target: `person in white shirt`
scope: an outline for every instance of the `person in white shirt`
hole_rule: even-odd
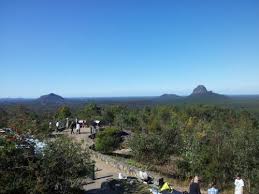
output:
[[[241,179],[241,175],[238,175],[235,180],[234,184],[235,186],[235,190],[234,194],[243,194],[244,181]]]
[[[210,186],[210,188],[208,190],[208,194],[218,194],[219,192],[217,191],[219,190],[214,187],[216,186],[213,182]]]
[[[139,171],[139,176],[142,181],[146,181],[148,179],[148,175],[147,172],[143,171],[145,172],[141,171]]]
[[[121,179],[127,179],[127,177],[123,176],[122,173],[119,173],[118,178]]]
[[[81,134],[80,133],[80,125],[77,121],[76,128],[77,133]]]
[[[56,131],[58,131],[59,127],[59,121],[57,121],[56,124]]]

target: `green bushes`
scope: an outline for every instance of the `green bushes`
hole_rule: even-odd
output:
[[[135,133],[130,141],[129,145],[132,149],[134,160],[144,163],[173,166],[177,163],[178,168],[175,174],[184,177],[192,176],[195,174],[202,176],[204,182],[209,182],[216,180],[222,187],[233,183],[233,178],[237,173],[241,173],[250,191],[258,190],[259,174],[259,128],[258,119],[256,120],[253,115],[243,111],[236,111],[232,109],[210,106],[199,105],[193,106],[181,106],[177,107],[169,106],[156,106],[141,108],[129,108],[122,106],[109,106],[99,107],[95,105],[87,105],[82,111],[82,117],[88,119],[101,119],[115,128],[109,128],[97,135],[96,144],[96,149],[104,153],[110,152],[118,148],[122,139],[119,134],[119,129],[128,129]],[[23,131],[30,129],[39,128],[39,124],[33,122],[39,119],[22,107],[15,107],[12,112],[8,110],[8,123],[4,117],[0,119],[0,124],[10,123],[9,127],[19,128]],[[0,110],[0,115],[4,116],[6,113]],[[46,129],[47,125],[42,127]],[[169,158],[173,158],[172,162]]]
[[[131,140],[130,139],[129,145],[132,150],[133,156],[137,161],[153,164],[162,164],[167,161],[168,161],[171,155],[178,152],[179,140],[179,136],[178,131],[175,127],[175,129],[169,129],[161,131],[161,133],[156,133],[144,134],[146,133],[135,134]]]
[[[86,150],[82,149],[80,144],[72,142],[69,138],[62,138],[48,142],[43,155],[39,155],[35,156],[31,150],[23,148],[17,149],[15,143],[7,141],[1,137],[0,142],[0,193],[37,193],[41,194],[48,193],[78,193],[81,180],[90,175],[92,167],[89,154]]]
[[[81,148],[81,144],[76,143],[71,140],[67,138],[60,138],[53,142],[49,142],[47,147],[44,153],[44,157],[40,162],[40,166],[42,170],[40,172],[40,176],[43,182],[42,189],[44,193],[49,191],[63,193],[73,193],[75,188],[79,187],[81,182],[85,177],[90,175],[92,169],[91,165],[90,156],[87,150]]]
[[[97,134],[96,140],[95,147],[96,150],[101,152],[104,153],[108,153],[118,148],[122,140],[122,139],[119,133],[121,131],[115,128],[106,128],[105,130]]]
[[[134,159],[142,163],[161,164],[173,165],[177,163],[178,169],[175,174],[185,178],[197,174],[201,176],[204,182],[210,182],[215,181],[223,188],[228,185],[233,183],[233,177],[238,173],[242,174],[243,178],[247,183],[247,190],[251,191],[256,190],[258,180],[259,160],[259,126],[258,122],[252,115],[247,112],[209,106],[195,106],[191,107],[182,107],[178,109],[166,109],[162,107],[156,107],[152,109],[146,114],[148,123],[144,132],[135,134],[129,144],[132,150]],[[155,125],[151,124],[153,119]],[[175,159],[170,161],[170,157]]]
[[[179,166],[181,173],[187,176],[191,174],[198,174],[202,176],[205,182],[217,181],[222,186],[232,182],[234,176],[238,173],[242,174],[243,178],[252,185],[257,182],[255,173],[259,168],[259,148],[259,130],[257,121],[251,115],[246,112],[236,112],[226,109],[207,108],[207,110],[191,110],[190,114],[192,115],[190,118],[195,118],[193,122],[189,119],[182,133],[182,139],[185,144],[182,144],[181,155],[182,160],[179,162]],[[253,186],[251,187],[246,189],[251,190]]]
[[[7,113],[4,109],[0,108],[0,128],[5,127],[7,126],[8,118],[8,117]]]
[[[166,160],[167,156],[169,156],[166,149],[166,146],[158,135],[152,134],[153,135],[141,134],[137,134],[131,140],[129,145],[132,150],[133,156],[137,161],[144,163],[149,163],[149,164],[153,163],[158,164],[158,163],[162,163]]]
[[[17,132],[22,133],[32,133],[32,132],[37,130],[38,121],[38,117],[35,112],[32,111],[26,107],[21,105],[17,105],[17,106],[10,107],[10,110],[7,111],[9,120],[8,118],[7,126],[4,127],[9,127],[16,130]]]
[[[72,114],[69,107],[65,106],[63,106],[59,108],[56,113],[55,118],[55,119],[62,120],[67,118],[71,116]]]

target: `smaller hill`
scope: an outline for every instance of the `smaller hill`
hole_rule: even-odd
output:
[[[164,94],[162,95],[158,98],[167,99],[177,99],[181,98],[181,97],[175,94]]]
[[[53,93],[49,93],[51,94],[44,95],[37,99],[38,102],[43,105],[50,105],[48,104],[57,105],[63,104],[65,103],[65,99],[62,97]]]
[[[164,94],[160,96],[159,96],[155,98],[154,98],[153,102],[158,103],[170,103],[175,102],[183,98],[184,97],[179,96],[175,94]]]

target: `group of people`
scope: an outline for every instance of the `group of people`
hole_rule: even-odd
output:
[[[168,182],[164,182],[164,179],[162,178],[161,177],[158,181],[159,188],[159,192],[151,189],[151,193],[156,194],[160,193],[163,194],[186,194],[184,193],[191,194],[201,194],[200,187],[200,181],[198,176],[195,176],[191,181],[189,187],[189,192],[185,191],[186,192],[181,192],[174,189]],[[234,194],[243,194],[244,181],[242,179],[240,173],[235,179],[234,186],[235,184],[235,187]],[[219,190],[216,188],[216,184],[215,183],[211,183],[208,190],[207,191],[208,194],[219,194]]]
[[[234,186],[235,184],[234,194],[243,194],[244,182],[242,179],[240,174],[238,174],[235,179]],[[189,194],[198,194],[202,193],[200,191],[199,180],[198,176],[195,176],[193,180],[190,185]],[[208,194],[219,194],[219,190],[216,188],[216,184],[215,183],[211,183],[213,184],[210,184],[210,188],[208,190]]]
[[[67,118],[66,124],[65,127],[60,121],[56,121],[55,125],[55,129],[56,131],[60,131],[60,128],[62,128],[63,125],[64,126],[63,128],[66,129],[64,128],[69,129],[70,127],[71,131],[71,134],[75,134],[74,129],[76,130],[76,133],[80,134],[81,125],[80,124],[77,120],[76,118],[76,121],[72,121],[71,124]],[[52,129],[52,122],[49,122],[49,128]]]
[[[243,194],[244,182],[242,179],[240,174],[238,174],[235,179],[234,186],[235,184],[234,194]],[[200,189],[199,183],[199,179],[198,176],[195,176],[193,180],[191,182],[189,190],[189,194],[201,194]],[[219,194],[219,190],[216,188],[216,184],[211,182],[210,187],[208,190],[208,194]]]

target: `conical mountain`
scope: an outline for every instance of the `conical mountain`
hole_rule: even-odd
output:
[[[57,105],[65,103],[65,102],[64,98],[56,94],[52,93],[46,95],[44,95],[37,99],[38,102],[43,105],[53,104]]]

